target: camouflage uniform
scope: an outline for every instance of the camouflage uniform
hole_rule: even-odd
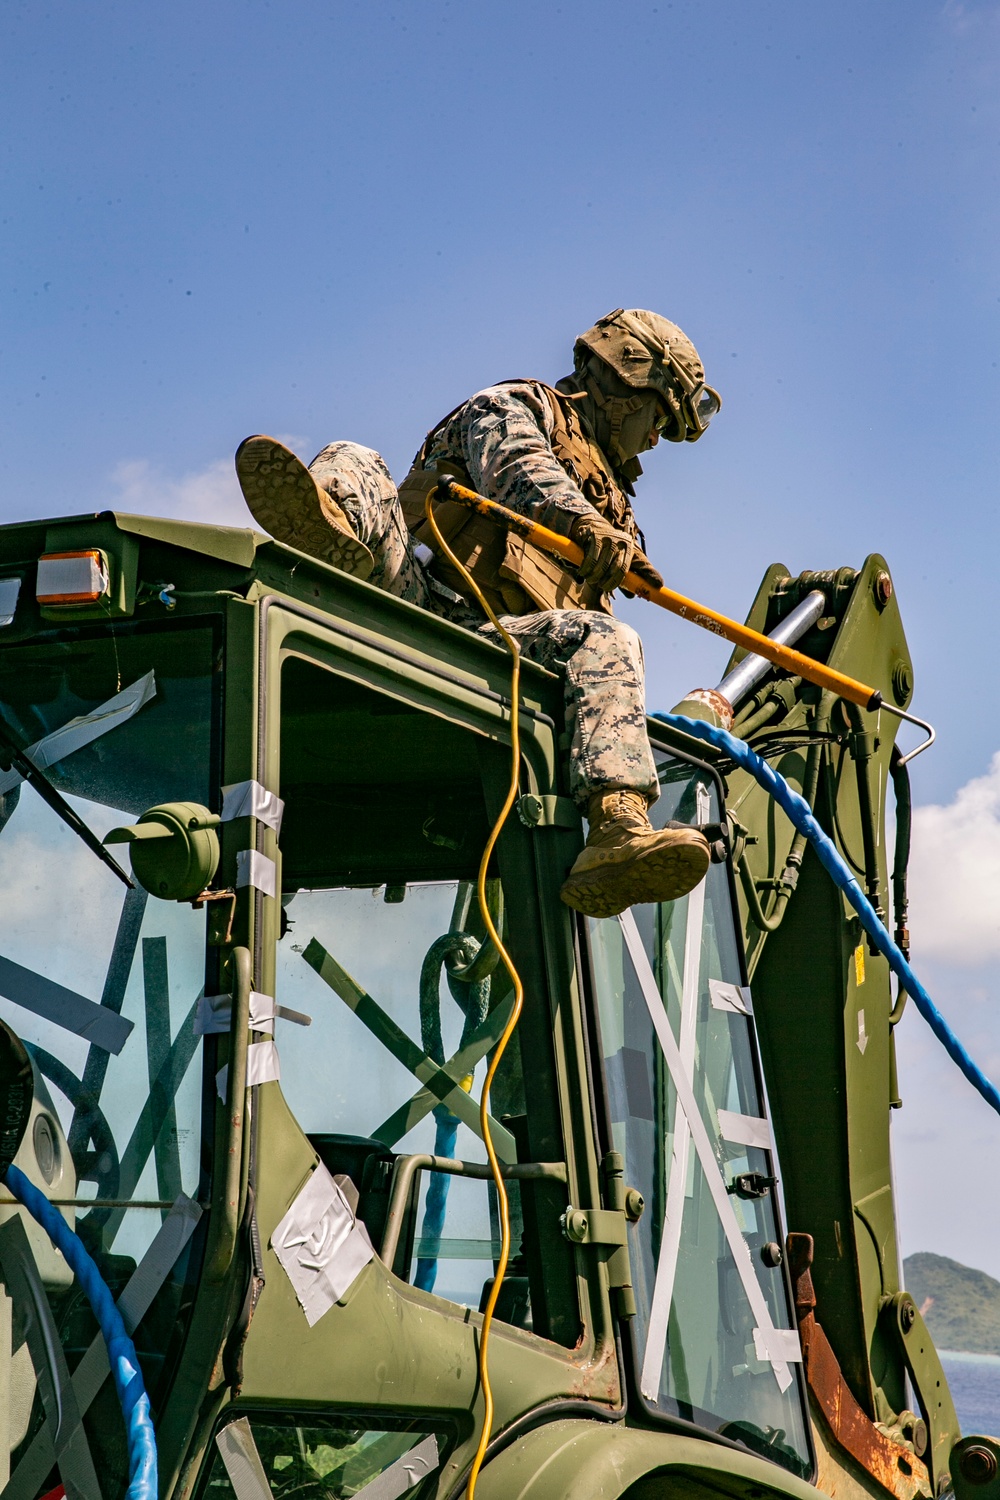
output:
[[[593,514],[593,508],[555,456],[551,448],[552,412],[535,382],[526,381],[487,388],[467,401],[432,435],[426,457],[427,466],[432,469],[439,460],[458,458],[471,476],[473,487],[479,492],[566,537],[577,517]]]
[[[652,802],[658,794],[656,772],[646,733],[642,647],[637,633],[605,612],[573,609],[501,617],[505,628],[520,641],[524,657],[553,670],[565,669],[566,728],[570,739],[570,794],[585,811],[591,794],[613,788],[633,788]],[[508,386],[482,391],[457,412],[440,433],[441,456],[460,451],[477,489],[565,535],[576,516],[592,513],[592,507],[559,464],[548,443],[541,410],[519,398],[525,388]],[[309,467],[316,480],[342,507],[358,537],[369,547],[376,561],[368,582],[492,639],[500,637],[478,610],[434,579],[416,554],[399,505],[396,488],[379,453],[350,442],[335,442],[325,447]]]

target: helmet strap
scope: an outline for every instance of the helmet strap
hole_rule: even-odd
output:
[[[644,392],[629,397],[606,395],[588,369],[581,373],[580,379],[588,394],[604,417],[608,425],[607,443],[610,456],[617,468],[629,462],[630,455],[623,454],[620,444],[622,428],[625,417],[640,410],[644,403]]]

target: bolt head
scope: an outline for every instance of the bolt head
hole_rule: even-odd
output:
[[[969,1484],[980,1486],[990,1483],[997,1475],[997,1459],[992,1449],[981,1443],[972,1443],[961,1452],[958,1466],[962,1476]]]
[[[644,1197],[637,1189],[631,1188],[626,1192],[625,1203],[625,1215],[633,1223],[640,1219],[645,1207]]]
[[[893,697],[899,707],[904,707],[912,693],[913,687],[913,677],[909,666],[906,662],[899,660],[893,665],[891,677]]]
[[[883,609],[892,596],[893,590],[892,580],[888,572],[882,570],[874,578],[872,587],[876,604],[879,609]]]
[[[586,1212],[580,1209],[568,1209],[563,1218],[563,1225],[566,1238],[573,1243],[582,1243],[586,1237],[588,1226],[588,1220]]]
[[[760,1247],[760,1257],[765,1266],[773,1269],[778,1267],[782,1264],[783,1256],[781,1246],[775,1242],[768,1242]]]
[[[908,1332],[913,1327],[916,1316],[916,1309],[914,1304],[910,1301],[906,1301],[901,1304],[899,1316],[901,1325],[904,1332]]]

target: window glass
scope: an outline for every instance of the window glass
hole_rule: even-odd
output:
[[[449,973],[445,953],[473,952],[481,930],[470,881],[392,887],[300,891],[284,897],[288,931],[278,950],[277,1000],[312,1017],[308,1028],[278,1020],[283,1092],[298,1120],[332,1170],[346,1170],[365,1197],[360,1209],[371,1230],[381,1230],[389,1180],[377,1166],[398,1154],[421,1152],[483,1164],[487,1157],[478,1129],[478,1104],[489,1055],[509,1013],[511,993],[506,971],[499,964],[479,985],[459,983]],[[437,1294],[477,1309],[500,1244],[493,1189],[488,1182],[428,1173],[423,1176],[411,1250],[397,1271]],[[525,1113],[516,1045],[502,1063],[491,1098],[494,1136],[507,1144],[508,1159],[516,1159],[515,1139],[501,1117]],[[464,1095],[461,1119],[424,1085],[413,1068],[426,1058],[451,1069]],[[321,950],[343,972],[335,989],[312,965]],[[514,1222],[519,1224],[517,1183],[508,1184]],[[359,1156],[362,1141],[371,1142],[370,1161]]]
[[[251,1470],[261,1471],[275,1500],[346,1500],[351,1497],[423,1496],[431,1491],[449,1444],[447,1434],[403,1425],[386,1429],[383,1416],[375,1427],[363,1416],[347,1416],[331,1420],[311,1415],[306,1419],[278,1414],[251,1413],[227,1420],[216,1437],[201,1494],[203,1500],[235,1500],[246,1493],[246,1481]]]
[[[588,923],[613,1147],[626,1157],[626,1182],[642,1192],[647,1208],[630,1233],[637,1315],[635,1331],[641,1392],[651,1407],[711,1426],[805,1476],[811,1467],[798,1366],[783,1356],[795,1348],[794,1326],[781,1270],[767,1267],[762,1250],[781,1239],[772,1190],[776,1173],[759,1082],[749,992],[743,989],[726,866],[713,863],[703,884],[678,902],[636,907],[621,917]],[[677,761],[661,766],[665,785],[651,816],[660,828],[670,819],[702,824],[718,821],[720,812],[713,778]],[[695,1129],[678,1091],[679,1080],[695,1113]]]
[[[478,861],[489,829],[475,735],[293,656],[283,667],[281,770],[284,935],[277,948],[277,1003],[311,1016],[308,1028],[278,1019],[282,1092],[329,1170],[349,1176],[359,1196],[357,1211],[380,1248],[397,1156],[420,1152],[481,1165],[488,1160],[479,1131],[478,1104],[488,1061],[512,1007],[511,981],[485,935],[473,886]],[[488,1181],[425,1170],[420,1174],[393,1266],[398,1275],[451,1300],[478,1310],[492,1278],[501,1243],[495,1191]],[[491,1094],[492,1131],[502,1160],[528,1159],[519,1148],[527,1108],[516,1039],[505,1055]],[[522,1220],[519,1184],[511,1182],[514,1267],[500,1316],[530,1327],[527,1282],[520,1274]],[[500,880],[490,879],[490,896],[496,919],[505,928]]]
[[[0,770],[0,1015],[27,1045],[34,1071],[35,1105],[16,1163],[53,1200],[86,1244],[116,1296],[144,1263],[144,1312],[134,1337],[154,1406],[182,1340],[195,1285],[198,1208],[208,1189],[201,1157],[201,1067],[191,1021],[205,978],[204,913],[127,889],[29,785]],[[36,762],[98,838],[159,802],[190,799],[210,804],[213,779],[213,679],[218,661],[210,629],[127,629],[0,650],[0,716],[8,733]],[[43,1296],[49,1330],[61,1343],[70,1370],[98,1333],[92,1314],[67,1265],[20,1209],[0,1204],[0,1276],[15,1300],[14,1360],[24,1376],[12,1436],[15,1471],[47,1416],[32,1373],[42,1355],[26,1333],[18,1299]],[[112,1488],[125,1484],[124,1437],[112,1387],[107,1382],[83,1419],[96,1466]]]

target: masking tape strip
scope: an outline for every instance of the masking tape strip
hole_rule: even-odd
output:
[[[163,1130],[183,1081],[198,1051],[197,1039],[192,1034],[191,1028],[198,998],[189,1007],[159,1068],[155,1082],[144,1100],[128,1141],[120,1155],[119,1195],[129,1199],[135,1192],[148,1159],[153,1154],[155,1141]],[[103,1243],[112,1244],[127,1212],[123,1207],[106,1210],[94,1207],[95,1225],[103,1224]]]
[[[274,1040],[266,1039],[250,1044],[247,1049],[247,1088],[274,1081],[279,1081],[281,1076],[280,1061]],[[219,1070],[216,1076],[219,1097],[225,1102],[228,1077],[228,1063]]]
[[[455,1080],[408,1037],[402,1030],[317,941],[314,937],[307,946],[302,956],[330,988],[334,990],[388,1051],[481,1139],[481,1129],[478,1104],[456,1084]],[[515,1139],[506,1128],[489,1116],[490,1130],[498,1157],[506,1163],[517,1162]]]
[[[311,1016],[287,1007],[277,1005],[272,997],[256,991],[250,991],[249,1023],[250,1029],[273,1035],[273,1024],[276,1017],[296,1024],[306,1026],[311,1024]],[[221,995],[203,996],[199,1000],[193,1023],[194,1035],[226,1034],[230,1031],[232,998],[227,992]]]
[[[134,717],[157,694],[153,670],[89,713],[75,718],[27,748],[24,753],[36,768],[42,771],[64,759]],[[7,793],[24,779],[14,769],[0,774],[0,795]]]
[[[58,1331],[21,1214],[16,1210],[0,1228],[0,1262],[4,1283],[14,1305],[15,1340],[19,1343],[26,1339],[52,1443],[53,1456],[65,1487],[75,1500],[101,1500],[101,1490]]]
[[[229,1032],[231,1024],[232,997],[227,993],[202,997],[199,1000],[194,1019],[193,1030],[195,1035],[225,1034]],[[250,1029],[273,1033],[273,1022],[276,1010],[274,998],[259,992],[251,991],[250,996],[249,1021]]]
[[[0,957],[0,995],[36,1015],[48,1020],[107,1052],[119,1055],[134,1027],[134,1023],[118,1014],[109,1007],[101,1005],[4,957]]]
[[[242,850],[237,852],[237,866],[236,887],[241,888],[249,886],[259,890],[265,895],[274,898],[277,892],[277,869],[275,861],[257,850]]]
[[[752,1016],[750,987],[728,983],[715,979],[710,979],[709,984],[711,1002],[714,1009]]]
[[[673,1139],[662,1230],[646,1334],[646,1356],[640,1375],[641,1390],[652,1400],[657,1399],[662,1371],[662,1363],[674,1290],[688,1188],[691,1139],[683,1111],[675,1106]],[[685,924],[679,1031],[679,1049],[683,1068],[688,1079],[693,1075],[696,1043],[696,1027],[700,996],[704,919],[706,890],[704,881],[689,894]],[[699,784],[697,791],[699,821],[707,821],[709,813],[704,787]]]
[[[753,1117],[720,1109],[718,1113],[719,1129],[724,1140],[730,1143],[757,1148],[767,1151],[772,1151],[772,1139],[769,1123],[766,1119]]]
[[[117,1305],[128,1333],[132,1335],[153,1302],[192,1235],[202,1215],[200,1206],[182,1193],[174,1203],[120,1296]],[[33,1500],[55,1461],[55,1452],[50,1425],[46,1424],[35,1436],[3,1491],[4,1500]],[[81,1416],[87,1412],[110,1373],[106,1346],[101,1335],[97,1335],[78,1363],[72,1377],[71,1384]]]
[[[283,800],[254,779],[223,787],[223,802],[221,821],[226,822],[242,817],[250,816],[274,830],[276,835],[280,835],[284,806]]]
[[[324,1165],[319,1162],[273,1232],[270,1243],[290,1282],[308,1323],[311,1328],[346,1292],[363,1269],[375,1256],[366,1228],[357,1220],[349,1199]]]
[[[706,1184],[711,1195],[757,1327],[768,1338],[775,1331],[769,1308],[757,1278],[747,1245],[741,1232],[690,1082],[683,1069],[680,1055],[653,972],[633,915],[630,909],[618,918],[639,984],[682,1110],[685,1115]],[[786,1356],[770,1360],[779,1389],[784,1392],[793,1381]]]
[[[216,1435],[216,1444],[237,1500],[273,1500],[273,1495],[255,1443],[248,1418],[242,1417],[228,1423]]]
[[[458,1086],[462,1080],[472,1074],[477,1064],[496,1043],[505,1029],[514,1005],[514,996],[511,995],[497,1006],[480,1026],[471,1033],[465,1044],[444,1064],[444,1071]],[[437,1094],[426,1088],[422,1088],[372,1132],[372,1138],[392,1147],[442,1101]]]
[[[355,1493],[354,1500],[394,1500],[415,1488],[425,1478],[439,1467],[440,1459],[438,1440],[435,1434],[431,1434],[396,1460],[381,1474]]]
[[[754,1328],[753,1333],[754,1346],[757,1358],[762,1362],[770,1362],[773,1367],[783,1362],[798,1362],[802,1360],[801,1341],[797,1330],[778,1329],[773,1326],[769,1328]]]

